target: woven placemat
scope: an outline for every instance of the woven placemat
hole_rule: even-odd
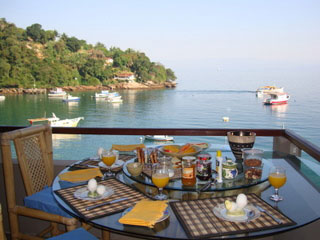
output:
[[[191,238],[203,238],[217,236],[251,232],[292,225],[296,224],[296,223],[254,194],[247,194],[248,204],[255,204],[262,207],[269,212],[281,220],[283,224],[279,224],[265,213],[261,212],[260,217],[249,222],[250,223],[242,222],[232,222],[221,219],[215,216],[212,209],[219,204],[223,203],[227,200],[236,201],[236,196],[197,200],[173,202],[169,203],[174,212],[187,234]]]
[[[152,167],[149,165],[144,165],[143,167],[143,171],[142,171],[147,177],[151,178],[152,176]],[[181,179],[182,175],[181,174],[181,168],[175,168],[174,171],[174,176],[170,178],[170,180],[174,180]]]
[[[95,201],[90,201],[86,200],[78,199],[74,197],[74,192],[81,188],[86,187],[86,185],[82,185],[63,189],[57,190],[55,192],[61,199],[80,216],[85,219],[90,220],[113,214],[124,210],[132,206],[137,202],[146,197],[140,192],[124,184],[116,179],[113,178],[101,181],[97,184],[102,184],[113,189],[114,193],[108,198]],[[87,211],[86,208],[90,206],[96,205],[104,202],[119,199],[125,197],[129,199],[115,203],[103,206]]]

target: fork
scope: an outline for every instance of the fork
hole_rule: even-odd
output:
[[[278,218],[274,216],[263,208],[257,205],[254,206],[260,211],[265,213],[269,216],[273,218],[278,224],[282,224],[282,221]]]

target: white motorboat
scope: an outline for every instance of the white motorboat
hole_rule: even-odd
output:
[[[123,101],[121,96],[117,96],[115,97],[111,97],[113,98],[108,97],[107,100],[107,102],[116,103],[124,102]]]
[[[148,135],[144,136],[145,141],[146,140],[157,141],[174,141],[174,137],[166,135]]]
[[[56,116],[53,112],[51,118],[42,118],[32,119],[28,119],[28,121],[32,124],[36,122],[47,122],[53,127],[77,127],[78,124],[80,120],[84,120],[84,118],[83,117],[79,117],[77,118],[60,120],[60,118],[56,117]]]
[[[262,86],[264,87],[259,87],[256,91],[256,95],[259,97],[264,95],[265,94],[282,93],[284,92],[284,88],[282,87],[278,88],[280,87],[272,86]]]
[[[5,100],[5,96],[4,95],[0,95],[0,101]]]
[[[110,99],[120,97],[122,96],[117,92],[112,92],[108,94],[107,98]]]
[[[80,97],[73,96],[69,94],[67,94],[67,95],[62,101],[66,102],[79,101],[80,99]]]
[[[61,89],[63,88],[55,88],[54,90],[50,90],[48,94],[48,97],[63,97],[67,95],[67,94],[66,92]]]
[[[290,96],[285,93],[273,93],[275,94],[270,94],[270,98],[265,99],[264,104],[267,105],[282,104],[286,104],[290,98]]]
[[[99,93],[95,93],[95,98],[107,98],[109,94],[109,91],[107,90],[103,90]]]

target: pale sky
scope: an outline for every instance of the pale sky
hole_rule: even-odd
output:
[[[251,87],[250,82],[271,80],[277,81],[292,74],[292,68],[311,67],[314,71],[320,64],[320,1],[316,0],[160,0],[116,0],[112,1],[104,0],[62,0],[46,1],[0,0],[0,16],[19,27],[24,28],[38,22],[46,30],[53,30],[83,39],[92,44],[103,42],[107,48],[112,46],[119,47],[124,50],[130,48],[143,52],[154,62],[159,62],[174,70],[182,86],[193,82],[197,76],[202,84],[209,84],[213,89],[212,80],[207,78],[221,79],[225,82],[238,76]],[[225,88],[219,80],[218,87]],[[286,68],[290,68],[290,73],[285,72]],[[262,74],[266,69],[269,74]],[[269,75],[274,71],[278,73]]]

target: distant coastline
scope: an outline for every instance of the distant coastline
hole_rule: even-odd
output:
[[[168,82],[157,84],[150,81],[151,82],[143,83],[132,82],[130,83],[122,83],[114,84],[106,86],[87,86],[83,85],[77,86],[69,86],[61,87],[63,90],[72,92],[81,91],[95,91],[106,90],[127,89],[141,89],[148,90],[155,89],[174,88],[177,86],[176,82]],[[47,88],[0,88],[0,93],[3,94],[42,94],[47,93],[50,88],[46,89]]]

